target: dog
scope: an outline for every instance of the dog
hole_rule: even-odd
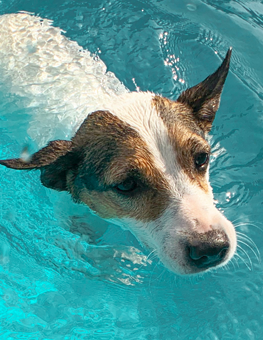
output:
[[[40,118],[43,100],[47,101],[47,114],[56,119],[54,112],[50,108],[55,95],[52,97],[49,85],[54,77],[59,84],[52,83],[52,88],[59,94],[61,84],[65,79],[64,88],[70,87],[69,92],[74,90],[70,81],[78,88],[84,82],[88,89],[83,88],[75,95],[80,103],[68,116],[69,108],[59,122],[71,119],[70,127],[77,126],[76,119],[82,120],[72,138],[51,141],[28,159],[20,158],[1,160],[0,164],[12,169],[23,170],[41,170],[40,180],[44,186],[59,191],[67,191],[75,202],[87,205],[92,212],[106,220],[130,230],[142,244],[155,251],[162,262],[172,272],[182,275],[194,275],[225,265],[233,256],[236,250],[237,240],[234,227],[214,205],[213,196],[208,174],[211,149],[207,138],[220,103],[220,98],[229,69],[231,53],[229,49],[220,67],[203,81],[183,92],[176,101],[148,92],[128,92],[120,82],[111,74],[101,71],[103,82],[91,71],[97,61],[104,68],[102,61],[93,58],[85,51],[62,35],[60,29],[53,27],[51,22],[26,13],[20,13],[1,16],[0,23],[0,71],[12,94],[31,98],[27,106],[34,106],[37,98],[41,98],[40,109],[36,108],[36,115]],[[104,83],[107,77],[112,78],[117,85],[117,91]],[[41,127],[39,123],[35,134],[31,124],[29,131],[33,137],[39,138]],[[83,100],[88,102],[93,100],[95,109],[83,105]],[[68,98],[63,98],[66,105],[70,105]],[[52,120],[53,130],[57,127]],[[42,113],[43,123],[46,116]],[[86,72],[88,66],[90,71]],[[80,106],[82,111],[78,112]]]

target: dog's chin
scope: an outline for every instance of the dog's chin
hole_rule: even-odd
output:
[[[208,268],[200,268],[186,264],[188,263],[177,265],[179,264],[172,264],[163,260],[161,260],[165,267],[171,272],[179,276],[185,276],[183,277],[190,276],[195,276],[206,273],[216,268],[218,268],[218,266],[216,266]]]

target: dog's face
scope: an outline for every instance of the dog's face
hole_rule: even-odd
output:
[[[85,120],[71,141],[54,141],[33,155],[30,161],[26,162],[20,159],[0,161],[0,164],[17,169],[41,169],[41,182],[47,187],[62,191],[69,191],[75,201],[84,203],[101,217],[129,228],[143,243],[155,250],[166,267],[179,274],[194,274],[226,263],[234,254],[236,247],[236,235],[233,225],[214,207],[212,191],[208,179],[208,168],[210,147],[206,139],[218,108],[222,90],[228,71],[231,51],[228,51],[225,60],[216,72],[197,85],[183,92],[176,102],[148,93],[131,93],[113,99],[103,110],[91,113]]]

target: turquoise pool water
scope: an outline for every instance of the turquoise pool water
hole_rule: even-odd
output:
[[[211,180],[217,205],[237,227],[237,231],[246,235],[255,243],[239,238],[238,256],[226,267],[194,279],[177,277],[168,271],[142,248],[131,234],[113,226],[107,226],[91,217],[84,219],[85,208],[73,204],[65,194],[52,192],[41,186],[38,172],[16,172],[0,167],[0,339],[45,339],[162,340],[191,339],[198,340],[263,339],[263,268],[257,252],[263,253],[263,227],[262,223],[263,185],[262,173],[263,159],[263,70],[262,66],[263,36],[263,4],[259,1],[205,1],[163,0],[136,1],[60,0],[51,1],[1,0],[0,14],[28,11],[53,20],[55,25],[65,30],[68,37],[101,58],[112,72],[131,90],[151,90],[175,100],[181,91],[203,79],[216,69],[229,46],[234,49],[231,68],[211,135],[214,154],[211,166]],[[18,155],[23,145],[29,144],[32,149],[36,147],[27,132],[33,108],[24,109],[24,104],[3,90],[0,94],[0,159]],[[66,231],[75,223],[88,229],[91,222],[97,223],[99,229],[108,228],[97,245],[89,245],[80,236]],[[88,253],[93,251],[93,262],[89,260]]]

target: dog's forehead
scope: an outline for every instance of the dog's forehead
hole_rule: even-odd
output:
[[[177,154],[179,149],[190,150],[194,144],[204,145],[205,148],[208,145],[204,133],[197,124],[191,108],[184,104],[150,93],[139,92],[141,93],[130,93],[123,96],[117,101],[113,100],[108,109],[111,113],[115,115],[123,122],[133,128],[147,145],[147,147],[154,157],[155,162],[161,170],[169,174],[173,174],[177,170],[178,160]]]
[[[90,137],[92,142],[102,137],[101,144],[105,141],[109,150],[113,151],[116,143],[121,143],[126,150],[135,148],[133,147],[139,140],[147,146],[149,152],[153,154],[155,161],[159,163],[159,167],[163,168],[163,155],[167,153],[163,148],[167,149],[170,145],[167,129],[162,119],[159,115],[153,102],[154,95],[151,93],[129,93],[122,96],[114,96],[108,100],[107,104],[104,104],[101,111],[97,111],[90,114],[81,126],[75,136],[72,140],[75,145],[81,145],[90,144]],[[120,149],[120,144],[117,148]]]
[[[102,174],[108,173],[108,182],[116,180],[119,173],[119,180],[130,168],[139,169],[143,176],[154,179],[157,187],[159,173],[160,182],[162,177],[166,177],[166,181],[176,180],[176,191],[180,190],[179,181],[184,186],[189,179],[203,189],[207,189],[207,179],[203,176],[194,176],[189,171],[193,163],[192,150],[198,148],[207,148],[208,144],[202,136],[189,108],[180,103],[173,102],[168,99],[149,93],[130,93],[114,99],[101,111],[97,111],[89,115],[72,141],[76,145],[87,145],[86,152],[86,159],[90,159],[92,154],[92,162]]]
[[[136,93],[132,92],[118,98],[113,98],[112,100],[106,108],[110,112],[117,117],[124,123],[129,125],[133,129],[134,129],[147,146],[147,148],[152,155],[154,159],[155,166],[162,172],[167,172],[169,170],[173,171],[176,163],[176,159],[166,124],[154,102],[155,94],[148,92],[138,92]]]

